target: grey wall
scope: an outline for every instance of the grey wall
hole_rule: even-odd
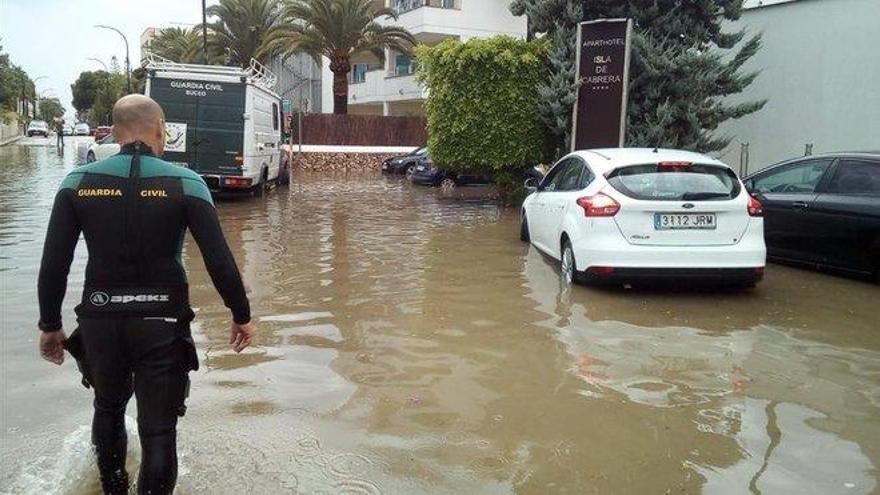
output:
[[[295,111],[299,106],[301,96],[304,103],[304,107],[308,112],[321,113],[321,81],[322,73],[321,68],[306,54],[297,54],[285,59],[278,57],[274,58],[268,65],[269,69],[278,76],[278,81],[274,89],[281,97],[292,101],[292,107]]]
[[[768,99],[766,106],[757,113],[723,125],[718,131],[734,138],[720,158],[734,167],[739,166],[741,143],[749,142],[749,170],[754,171],[787,158],[803,155],[806,143],[813,143],[813,153],[847,150],[880,150],[880,0],[798,0],[791,2],[746,10],[739,21],[725,28],[729,31],[746,28],[749,33],[763,32],[763,48],[747,63],[746,70],[761,69],[761,75],[738,99]]]

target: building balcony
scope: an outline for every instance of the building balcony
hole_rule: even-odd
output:
[[[417,83],[415,75],[399,75],[389,74],[384,68],[365,72],[362,82],[354,82],[349,84],[349,104],[377,103],[414,100],[422,100],[426,98],[426,91]]]

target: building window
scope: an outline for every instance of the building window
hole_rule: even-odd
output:
[[[394,75],[397,76],[405,76],[410,75],[414,73],[416,69],[416,62],[410,56],[402,54],[397,54],[395,58]]]
[[[350,84],[356,84],[365,82],[366,78],[366,73],[369,69],[368,64],[362,64],[358,63],[352,65],[352,69],[350,75]]]

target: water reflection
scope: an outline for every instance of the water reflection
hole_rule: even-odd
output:
[[[290,191],[277,191],[265,199],[217,202],[225,231],[243,273],[260,329],[259,345],[238,356],[228,350],[229,318],[204,269],[200,253],[188,238],[184,255],[198,317],[194,331],[202,361],[180,434],[181,456],[180,493],[592,493],[723,492],[869,493],[875,491],[880,445],[880,342],[876,338],[876,286],[773,266],[764,285],[752,293],[639,292],[559,287],[557,267],[517,240],[518,216],[473,192],[457,199],[374,175],[342,175],[297,177]],[[71,493],[94,493],[96,476],[87,462],[71,465],[62,477],[33,477],[27,462],[45,457],[44,465],[56,465],[65,442],[87,453],[88,395],[78,388],[70,364],[59,370],[41,365],[33,352],[34,283],[50,197],[69,164],[47,151],[6,146],[0,153],[14,174],[0,177],[11,192],[0,199],[0,274],[3,278],[5,348],[0,349],[4,368],[4,405],[0,491],[40,493],[59,485]],[[82,251],[72,271],[72,284],[82,283]]]

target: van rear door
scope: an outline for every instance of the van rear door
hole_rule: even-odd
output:
[[[166,114],[166,156],[169,161],[184,163],[193,170],[203,175],[225,175],[240,176],[242,172],[242,155],[243,151],[245,98],[246,84],[238,82],[218,82],[171,78],[153,77],[150,86],[150,96],[158,102]]]

